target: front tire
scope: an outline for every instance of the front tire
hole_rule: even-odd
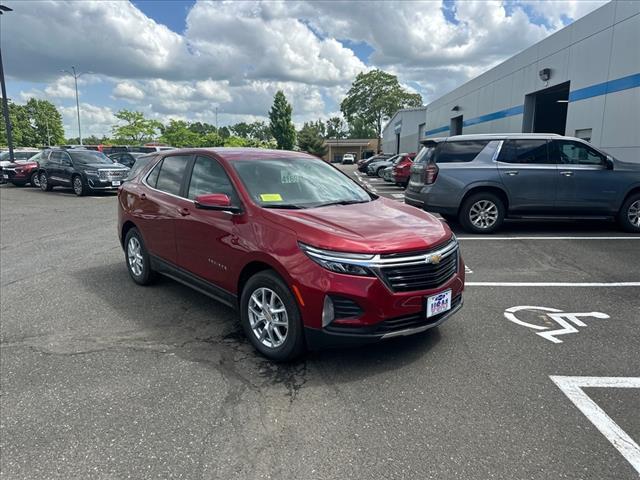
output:
[[[150,258],[141,235],[137,228],[133,227],[126,233],[124,245],[125,247],[125,259],[128,271],[133,281],[140,285],[148,285],[152,283],[155,278],[155,273],[151,268]]]
[[[85,185],[80,175],[74,175],[72,178],[72,184],[73,190],[76,195],[80,197],[86,195],[88,189]]]
[[[53,187],[50,183],[47,175],[46,172],[41,172],[39,176],[40,180],[40,189],[47,192],[51,191]]]
[[[464,201],[459,213],[459,221],[465,230],[471,233],[486,234],[493,233],[499,229],[504,221],[505,211],[505,207],[503,201],[496,195],[490,192],[481,192],[472,195]]]
[[[262,271],[251,277],[246,284],[242,292],[240,303],[241,323],[246,335],[254,347],[262,354],[271,360],[278,361],[290,361],[299,356],[304,350],[304,340],[302,319],[295,299],[288,287],[280,277],[273,271]]]
[[[634,233],[640,233],[640,193],[637,193],[630,196],[623,204],[618,215],[618,221],[623,230]]]
[[[31,187],[35,188],[39,188],[40,184],[39,179],[39,174],[37,171],[32,173],[29,183],[30,183]]]

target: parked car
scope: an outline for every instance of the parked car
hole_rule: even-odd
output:
[[[330,164],[302,152],[240,149],[187,149],[161,153],[118,191],[118,219],[120,240],[124,250],[126,266],[134,283],[148,285],[159,272],[239,310],[242,327],[256,349],[272,360],[288,360],[301,354],[306,347],[368,342],[417,333],[439,325],[461,308],[465,270],[456,238],[445,223],[423,211],[371,194]]]
[[[384,168],[380,173],[380,177],[387,182],[393,182],[393,178],[392,173],[393,166],[391,166]]]
[[[174,149],[174,147],[161,145],[147,145],[143,146],[129,146],[127,150],[130,152],[151,153]]]
[[[115,163],[101,152],[79,149],[52,149],[50,155],[40,163],[39,172],[40,188],[44,191],[49,191],[55,186],[71,187],[76,195],[81,196],[93,191],[99,191],[116,190],[127,176],[130,169],[122,165]]]
[[[139,157],[147,154],[140,152],[120,152],[114,153],[108,155],[109,158],[115,162],[126,166],[131,168]]]
[[[19,164],[28,160],[32,157],[40,152],[42,150],[30,148],[19,148],[14,150],[14,161]],[[4,172],[5,167],[9,167],[13,163],[10,158],[8,150],[0,152],[0,183],[6,183],[9,178],[9,172]]]
[[[28,184],[35,188],[39,188],[39,162],[41,161],[49,155],[49,150],[42,150],[37,153],[28,160],[18,160],[14,163],[9,164],[3,168],[3,179],[17,186],[24,186]]]
[[[397,185],[406,188],[409,181],[410,173],[410,169],[414,159],[416,155],[415,153],[411,153],[402,157],[393,165],[391,174],[392,180]]]
[[[401,157],[402,153],[385,159],[382,159],[371,162],[367,168],[367,172],[366,172],[368,176],[375,176],[380,177],[382,170],[392,165],[395,160]]]
[[[386,160],[394,155],[388,154],[378,154],[371,157],[364,159],[362,159],[357,162],[358,171],[363,172],[361,173],[366,173],[368,166],[373,162],[381,160]]]
[[[640,163],[623,162],[577,138],[546,134],[465,135],[428,140],[411,168],[411,176],[405,195],[405,202],[432,212],[438,212],[451,221],[458,219],[466,230],[475,233],[492,233],[499,229],[505,218],[586,218],[617,219],[622,228],[628,231],[640,233]]]
[[[354,155],[350,153],[346,153],[348,154],[344,154],[342,158],[342,164],[351,164],[355,163],[355,155]]]

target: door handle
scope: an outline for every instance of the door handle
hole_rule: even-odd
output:
[[[569,177],[573,175],[573,172],[571,171],[563,171],[559,172],[559,173],[564,176]]]
[[[505,174],[509,176],[514,176],[518,174],[520,172],[516,171],[506,171]]]
[[[178,213],[182,216],[186,216],[190,214],[190,211],[186,208],[178,208]]]

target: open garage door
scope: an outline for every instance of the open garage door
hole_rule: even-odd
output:
[[[565,134],[566,123],[570,82],[565,83],[543,90],[530,94],[525,97],[525,103],[523,123],[523,132]]]

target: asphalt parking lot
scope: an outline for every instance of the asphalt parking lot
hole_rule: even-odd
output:
[[[166,278],[149,288],[138,287],[129,279],[116,233],[116,197],[110,194],[81,198],[61,189],[48,193],[5,185],[0,187],[1,377],[0,445],[2,478],[54,478],[425,479],[632,479],[640,472],[640,237],[623,233],[610,223],[509,223],[498,236],[478,237],[457,231],[468,268],[464,309],[436,330],[367,347],[314,352],[295,364],[274,364],[257,355],[242,335],[235,312]],[[379,194],[401,201],[402,189],[373,182]]]

